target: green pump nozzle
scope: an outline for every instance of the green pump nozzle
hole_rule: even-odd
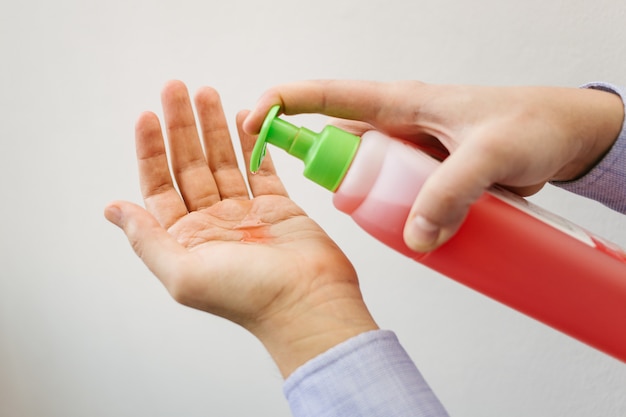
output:
[[[288,122],[277,117],[280,107],[278,105],[271,108],[266,117],[252,152],[250,163],[250,170],[253,174],[257,172],[265,155],[267,142],[276,146],[305,162],[304,176],[334,192],[340,184],[351,163],[360,143],[360,138],[334,126],[328,125],[319,134],[303,127],[299,128]]]

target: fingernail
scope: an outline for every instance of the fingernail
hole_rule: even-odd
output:
[[[410,222],[407,229],[405,237],[408,245],[417,250],[432,248],[439,238],[440,231],[440,227],[421,216],[415,216]]]
[[[118,206],[114,205],[110,205],[105,208],[105,212],[104,213],[107,220],[119,227],[121,227],[122,219],[122,212],[120,208]]]
[[[249,135],[255,135],[259,133],[258,131],[255,132],[252,128],[251,130],[250,124],[252,123],[251,118],[253,111],[250,111],[246,116],[242,122],[242,128],[245,133]]]

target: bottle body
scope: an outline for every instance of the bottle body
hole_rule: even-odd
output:
[[[399,252],[473,289],[626,362],[626,255],[618,248],[604,242],[572,224],[540,209],[519,198],[497,190],[485,193],[472,207],[461,228],[450,241],[430,253],[415,253],[403,243],[403,229],[411,207],[423,183],[439,163],[413,146],[387,137],[379,132],[372,131],[365,134],[351,166],[334,195],[333,202],[338,209],[349,215],[369,234]]]

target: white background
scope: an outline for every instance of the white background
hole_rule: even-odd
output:
[[[160,111],[159,90],[169,78],[185,80],[192,92],[204,84],[219,89],[230,121],[239,109],[252,107],[260,94],[274,84],[307,78],[412,79],[441,83],[578,85],[597,80],[626,84],[626,9],[622,0],[528,0],[515,2],[447,0],[255,1],[41,0],[3,1],[0,7],[0,191],[0,417],[111,417],[288,416],[280,375],[258,341],[237,326],[176,304],[134,255],[121,232],[105,221],[101,213],[107,201],[120,198],[140,202],[134,157],[133,124],[141,110]],[[626,414],[626,365],[504,307],[380,246],[333,208],[329,194],[301,177],[301,164],[273,152],[292,197],[345,249],[360,273],[364,295],[379,324],[397,334],[453,417],[515,416],[622,417]],[[622,245],[626,245],[626,219],[597,204],[548,187],[534,201]]]

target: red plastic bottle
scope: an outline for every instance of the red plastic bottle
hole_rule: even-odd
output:
[[[459,231],[446,243],[434,251],[422,254],[410,250],[403,241],[403,228],[414,200],[424,181],[439,163],[412,145],[386,136],[376,131],[366,132],[361,139],[331,126],[317,134],[304,128],[299,129],[275,117],[278,110],[272,109],[259,137],[250,169],[254,172],[260,163],[266,141],[277,145],[305,161],[305,175],[334,192],[333,204],[340,210],[348,214],[367,232],[393,249],[469,287],[621,360],[626,363],[626,253],[615,245],[608,243],[566,220],[544,210],[511,193],[498,189],[487,192],[474,204]]]

